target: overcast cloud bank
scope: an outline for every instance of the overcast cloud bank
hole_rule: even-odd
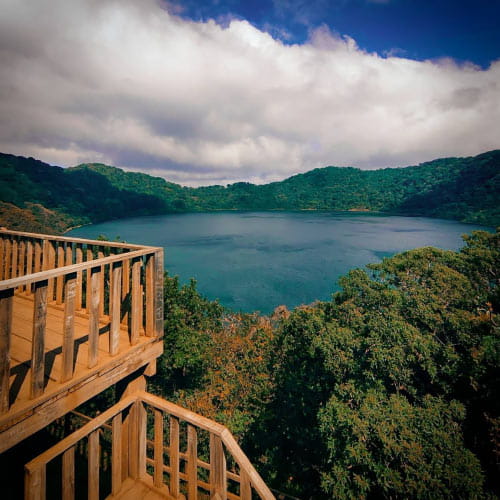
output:
[[[187,185],[223,183],[245,180],[259,183],[282,179],[290,175],[326,165],[353,165],[365,168],[408,165],[443,156],[467,156],[500,147],[500,59],[485,70],[447,60],[422,62],[362,52],[351,38],[335,36],[325,28],[314,31],[307,44],[287,46],[243,21],[232,20],[224,29],[214,22],[196,23],[180,19],[154,0],[133,1],[93,0],[0,0],[0,151],[34,157],[54,164],[70,166],[81,162],[102,162],[148,173]]]

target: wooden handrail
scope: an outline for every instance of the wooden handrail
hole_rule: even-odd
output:
[[[240,468],[241,474],[247,477],[251,485],[263,500],[274,500],[275,497],[262,479],[240,447],[227,427],[214,421],[193,412],[149,393],[142,391],[136,395],[141,401],[157,409],[174,416],[184,421],[193,426],[198,427],[207,431],[212,435],[218,437],[232,456]],[[216,462],[223,459],[220,455],[220,451],[215,453],[215,457],[211,457],[211,461],[215,458]],[[188,441],[188,465],[190,460],[189,453],[189,438]],[[218,483],[223,479],[215,479]],[[224,477],[225,475],[225,464],[224,466]],[[220,467],[216,468],[221,471]]]
[[[55,278],[76,272],[91,269],[100,266],[108,265],[114,263],[132,259],[132,258],[145,256],[163,250],[161,247],[147,247],[142,249],[123,254],[119,254],[92,260],[80,263],[35,273],[21,277],[8,279],[0,282],[0,291],[18,287],[36,282]]]
[[[148,248],[147,246],[127,243],[115,242],[104,240],[95,240],[51,235],[16,231],[5,229],[0,229],[0,236],[3,234],[28,238],[64,242],[72,242],[86,244],[105,246],[116,248],[122,248],[137,249]]]

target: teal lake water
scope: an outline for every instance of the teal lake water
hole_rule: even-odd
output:
[[[319,299],[328,300],[333,292],[339,289],[337,280],[351,268],[361,267],[401,251],[424,246],[431,246],[455,250],[463,246],[461,235],[483,227],[445,220],[415,217],[402,217],[355,213],[321,212],[214,212],[142,217],[112,221],[73,229],[68,235],[93,239],[102,234],[111,239],[119,237],[127,242],[165,247],[165,267],[171,275],[178,275],[183,283],[194,277],[197,281],[199,291],[210,299],[217,299],[224,305],[236,310],[270,312],[277,306],[283,304],[292,307]]]

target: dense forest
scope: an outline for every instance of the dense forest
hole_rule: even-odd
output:
[[[366,171],[355,168],[328,167],[317,169],[266,185],[256,185],[241,182],[225,186],[213,186],[189,188],[141,173],[126,172],[121,169],[100,164],[85,164],[70,168],[54,167],[34,159],[0,153],[0,225],[15,229],[61,233],[73,226],[123,217],[191,211],[232,210],[365,210],[407,215],[419,215],[447,218],[493,226],[500,225],[500,149],[473,157],[439,159],[416,166]]]
[[[149,389],[229,426],[271,486],[302,499],[372,499],[377,498],[450,499],[495,498],[500,492],[500,323],[498,317],[500,302],[500,233],[475,232],[465,238],[465,246],[458,252],[421,248],[386,258],[383,262],[352,271],[341,279],[342,290],[333,295],[331,301],[302,306],[290,311],[281,306],[269,317],[231,312],[197,294],[195,281],[181,287],[177,278],[165,275],[165,350]]]

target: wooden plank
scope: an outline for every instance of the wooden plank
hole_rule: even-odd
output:
[[[137,425],[137,405],[133,404],[129,411],[128,422],[128,451],[129,459],[128,463],[129,475],[134,479],[139,479],[138,454],[139,456],[138,448]]]
[[[142,325],[142,300],[140,282],[141,266],[142,262],[138,259],[134,259],[132,266],[132,275],[131,320],[131,326],[130,339],[131,345],[135,345],[139,341],[140,329]]]
[[[56,255],[56,251],[53,243],[47,240],[47,253],[48,255],[47,260],[47,270],[55,269]],[[48,280],[47,299],[49,302],[53,301],[54,297],[55,278],[53,278]]]
[[[62,374],[61,381],[64,382],[71,379],[73,376],[74,354],[74,345],[75,309],[76,283],[76,276],[74,272],[73,274],[69,275],[65,285],[65,307],[64,312],[63,335],[62,358]]]
[[[34,261],[33,272],[36,273],[40,272],[42,269],[42,243],[41,241],[37,239],[34,243]]]
[[[69,266],[73,264],[73,244],[72,242],[68,242],[66,243],[65,262],[65,266]]]
[[[100,430],[96,429],[89,434],[88,439],[88,500],[99,500],[99,461],[100,457],[99,434]]]
[[[180,468],[179,445],[179,419],[174,416],[170,416],[170,443],[169,450],[170,474],[170,493],[175,498],[179,497],[180,476],[179,478]]]
[[[35,294],[33,314],[33,332],[32,345],[31,368],[31,398],[39,397],[43,392],[44,386],[45,352],[45,337],[47,306],[47,298],[48,284],[46,280],[35,284]]]
[[[187,430],[187,463],[186,467],[187,477],[188,500],[197,500],[197,482],[198,478],[197,469],[197,433],[196,428],[188,423]]]
[[[129,453],[130,455],[129,447],[129,438],[130,434],[129,427],[129,423],[132,417],[131,418],[130,410],[122,413],[122,450],[126,450],[122,454],[121,473],[122,481],[125,481],[129,476]]]
[[[241,470],[240,475],[240,494],[241,500],[252,500],[251,487],[250,479],[247,473],[243,470]]]
[[[56,304],[62,304],[63,298],[64,280],[64,276],[61,275],[56,278]],[[64,267],[65,263],[65,251],[64,247],[62,243],[59,243],[57,250],[57,267],[59,268]]]
[[[163,412],[155,408],[154,413],[154,487],[160,488],[163,484],[163,452],[164,446],[163,423]]]
[[[130,292],[130,260],[127,259],[123,261],[122,282],[122,324],[128,325],[129,314],[130,304],[128,300],[128,296]]]
[[[0,281],[4,279],[4,250],[6,238],[4,236],[0,235]]]
[[[105,294],[105,265],[101,265],[99,288],[100,299],[99,300],[99,316],[104,316]],[[104,254],[103,247],[101,246],[98,250],[98,259],[104,259]]]
[[[26,265],[26,241],[22,240],[19,243],[19,251],[18,266],[17,275],[19,276],[23,276],[25,275]]]
[[[98,360],[99,330],[99,310],[101,277],[102,273],[100,267],[96,267],[92,269],[90,283],[91,281],[90,294],[89,328],[89,354],[88,367],[91,368],[97,364]]]
[[[226,462],[222,442],[220,437],[210,432],[210,493],[212,498],[217,494],[221,500],[227,500],[227,487],[226,466]]]
[[[12,242],[11,270],[10,279],[14,278],[18,276],[17,272],[18,270],[18,242],[15,238]]]
[[[34,248],[33,242],[32,240],[28,240],[26,244],[26,274],[28,275],[32,273],[33,271],[33,260]],[[26,292],[27,294],[31,293],[31,285],[27,285],[26,288]]]
[[[154,322],[155,318],[154,314],[155,296],[155,283],[154,278],[155,258],[154,254],[146,256],[146,277],[145,281],[146,295],[146,324],[145,335],[151,337],[155,335],[155,326]]]
[[[76,447],[72,446],[63,453],[62,460],[62,500],[74,500],[75,496],[75,448]]]
[[[163,248],[155,253],[155,257],[154,280],[155,284],[154,305],[155,336],[158,338],[162,338],[164,333],[164,303],[163,299],[164,285],[164,275]]]
[[[6,413],[9,408],[9,384],[11,357],[12,316],[13,304],[13,290],[8,290],[0,292],[0,414]]]
[[[109,351],[110,355],[115,355],[118,353],[120,332],[121,316],[120,318],[121,310],[121,282],[122,270],[121,265],[118,263],[112,267],[112,287],[110,292],[111,300],[111,304],[110,317],[111,319],[109,337]]]
[[[79,312],[82,308],[82,296],[83,276],[83,272],[78,270],[76,281],[76,288],[75,309]],[[77,244],[75,251],[75,256],[76,264],[83,262],[83,249],[81,244]]]
[[[46,500],[46,468],[44,464],[38,468],[33,470],[25,469],[25,479],[24,484],[25,488],[25,500]]]
[[[137,449],[138,455],[137,459],[138,473],[138,478],[142,479],[142,478],[146,477],[146,460],[147,416],[145,407],[142,401],[138,400],[135,405],[137,409],[136,411],[137,423],[137,436],[138,444]]]
[[[91,276],[92,270],[93,269],[89,268],[86,271],[86,297],[85,306],[87,314],[90,314],[90,308],[91,286]],[[92,261],[93,259],[93,253],[91,248],[87,247],[86,257],[86,261]]]
[[[5,242],[4,249],[4,259],[0,264],[3,265],[3,280],[7,280],[12,278],[11,273],[10,266],[11,268],[12,248],[11,242],[8,238]]]
[[[122,413],[120,412],[112,419],[112,494],[116,495],[121,488],[122,484],[122,449],[127,450],[127,448],[122,448]]]

